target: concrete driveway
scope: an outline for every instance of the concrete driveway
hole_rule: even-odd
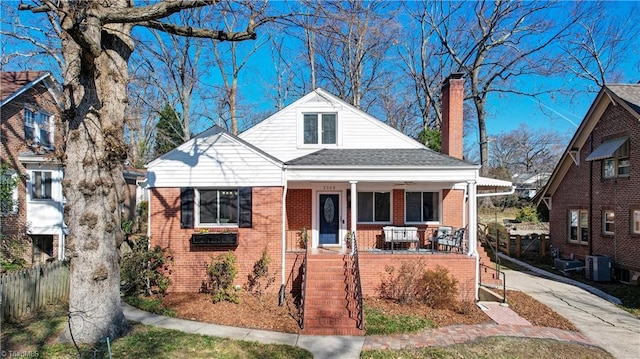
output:
[[[569,320],[587,337],[595,344],[601,347],[619,359],[635,359],[640,358],[640,320],[608,301],[579,287],[541,276],[537,273],[506,270],[506,281],[507,289],[512,289],[524,292],[552,309]]]

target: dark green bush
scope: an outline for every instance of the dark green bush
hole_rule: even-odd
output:
[[[149,243],[149,238],[144,236],[137,239],[131,246],[131,252],[126,253],[122,256],[120,269],[121,281],[121,290],[125,296],[134,296],[143,295],[148,296],[155,295],[159,297],[165,294],[172,280],[167,276],[171,273],[170,265],[173,263],[173,257],[168,249],[156,246],[151,250],[148,249]]]
[[[235,303],[239,303],[239,297],[233,283],[238,271],[235,254],[229,250],[226,254],[222,254],[212,259],[211,263],[207,269],[207,280],[203,282],[201,291],[212,295],[213,302],[217,303],[221,301],[226,301]]]

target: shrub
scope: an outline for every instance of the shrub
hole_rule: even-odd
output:
[[[420,301],[428,305],[433,308],[448,308],[455,304],[457,300],[458,289],[457,288],[458,282],[456,278],[450,275],[448,270],[442,266],[438,266],[433,270],[429,269],[425,270],[423,275],[418,285],[418,291],[417,295]]]
[[[165,294],[172,280],[167,276],[171,273],[170,266],[173,262],[173,258],[168,249],[156,246],[151,250],[148,249],[149,243],[149,238],[145,236],[139,238],[133,243],[131,252],[124,254],[122,257],[120,269],[121,277],[121,290],[125,296],[134,296],[143,295],[148,296],[155,295],[159,297]]]
[[[267,253],[266,248],[264,248],[261,256],[259,260],[255,262],[253,268],[252,272],[248,276],[248,282],[246,287],[248,292],[252,293],[255,297],[261,298],[265,291],[271,284],[275,282],[275,276],[270,276],[269,269],[269,264],[271,260]]]
[[[238,294],[233,285],[233,282],[238,271],[235,254],[229,250],[226,254],[222,254],[215,258],[212,258],[212,262],[207,269],[207,280],[202,285],[202,292],[208,293],[212,295],[213,302],[217,303],[221,301],[227,301],[235,303],[239,302]]]
[[[458,282],[457,279],[450,275],[447,269],[441,266],[437,266],[434,270],[425,270],[425,263],[422,261],[407,263],[403,263],[398,272],[391,265],[385,268],[387,275],[383,280],[379,288],[380,296],[383,298],[390,299],[402,304],[411,304],[417,302],[425,303],[433,308],[444,307],[450,306],[456,302],[458,291],[457,286]]]
[[[409,304],[418,300],[417,295],[419,291],[418,287],[424,272],[424,262],[420,261],[403,263],[398,271],[392,266],[388,266],[384,269],[388,276],[383,279],[379,288],[380,296],[383,298],[390,299],[403,304]]]
[[[519,210],[519,211],[516,216],[516,221],[521,222],[532,222],[536,223],[539,222],[539,217],[538,212],[536,207],[532,205],[528,205],[523,207]]]

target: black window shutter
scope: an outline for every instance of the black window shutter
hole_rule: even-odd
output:
[[[239,219],[238,224],[240,228],[252,228],[252,187],[242,187],[238,189],[239,211]]]
[[[181,200],[180,208],[181,220],[181,228],[194,228],[194,197],[195,193],[194,188],[181,188],[181,192],[180,196]]]

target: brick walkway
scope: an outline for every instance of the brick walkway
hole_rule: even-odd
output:
[[[362,350],[389,349],[395,350],[409,348],[451,345],[475,340],[479,338],[494,336],[504,336],[549,339],[574,342],[591,345],[593,344],[581,333],[546,327],[533,326],[509,308],[498,303],[481,303],[479,307],[496,323],[471,325],[457,325],[427,330],[417,333],[380,336],[366,336]]]

